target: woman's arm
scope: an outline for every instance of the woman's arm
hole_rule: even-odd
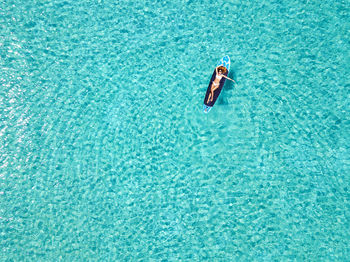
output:
[[[221,75],[224,77],[229,80],[234,81],[232,82],[236,83],[234,80],[224,75]]]

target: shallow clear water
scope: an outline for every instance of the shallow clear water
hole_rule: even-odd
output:
[[[349,69],[349,1],[195,1],[71,1],[15,1],[0,2],[0,221],[1,261],[85,261],[89,260],[110,261],[263,261],[280,260],[343,261],[350,257],[350,229]],[[224,54],[231,57],[230,77],[236,79],[238,85],[227,82],[214,108],[207,116],[201,111],[204,95],[215,64]]]

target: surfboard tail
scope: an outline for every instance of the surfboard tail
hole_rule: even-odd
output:
[[[205,105],[203,105],[203,112],[205,113],[209,113],[209,111],[210,111],[212,107]]]

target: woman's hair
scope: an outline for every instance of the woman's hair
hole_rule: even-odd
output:
[[[218,67],[218,72],[220,70],[224,73],[226,73],[227,69],[223,66],[219,66],[221,67]]]

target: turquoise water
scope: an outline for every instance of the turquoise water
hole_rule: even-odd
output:
[[[349,1],[223,1],[147,1],[6,0],[0,3],[0,219],[1,261],[288,261],[347,261],[350,256],[350,205],[349,32]],[[231,70],[229,76],[237,81],[237,85],[227,82],[214,108],[206,116],[201,110],[206,89],[215,65],[225,54],[231,56]]]

